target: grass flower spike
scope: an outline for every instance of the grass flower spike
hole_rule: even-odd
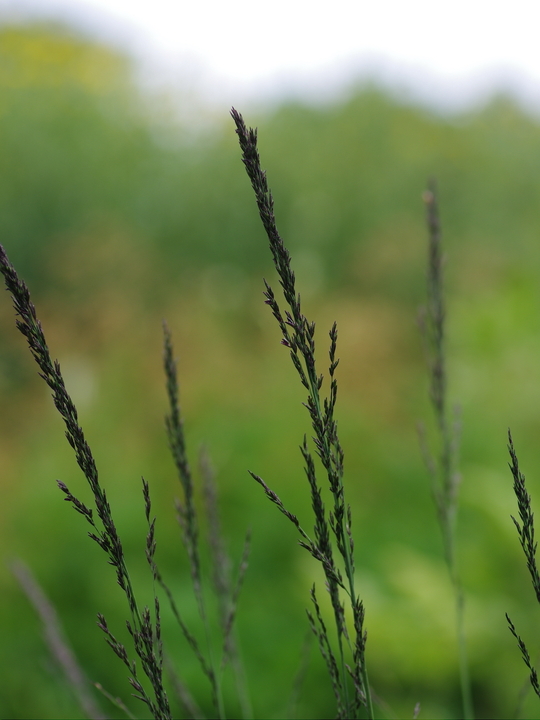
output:
[[[309,321],[302,312],[300,296],[297,292],[290,254],[277,230],[273,200],[259,157],[256,130],[247,128],[241,115],[233,108],[231,112],[242,152],[242,159],[253,188],[261,220],[267,234],[274,263],[287,307],[283,313],[271,285],[265,281],[264,297],[280,327],[282,344],[289,349],[292,362],[308,395],[305,403],[311,422],[315,452],[323,466],[330,492],[332,509],[327,512],[323,498],[323,491],[317,478],[314,457],[305,437],[300,448],[304,460],[314,519],[313,538],[302,528],[296,516],[285,508],[281,500],[257,474],[251,474],[263,488],[267,496],[296,527],[300,534],[300,542],[322,566],[331,600],[337,637],[338,655],[336,659],[313,587],[311,595],[315,614],[307,613],[326,663],[336,698],[338,718],[356,718],[361,706],[366,707],[369,718],[374,717],[365,657],[366,633],[364,629],[364,606],[356,592],[354,577],[354,561],[351,511],[345,500],[343,453],[334,416],[337,394],[336,368],[337,326],[335,322],[330,332],[329,366],[330,388],[328,397],[322,398],[323,375],[317,373],[315,359],[315,323]],[[353,632],[347,628],[342,592],[347,596],[354,622]],[[351,655],[350,665],[346,661],[346,647]],[[341,569],[336,562],[336,550],[341,559]]]

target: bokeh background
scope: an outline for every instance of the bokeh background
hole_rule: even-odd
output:
[[[335,318],[339,328],[338,412],[357,552],[358,591],[365,600],[370,679],[387,706],[380,717],[410,717],[418,701],[426,718],[460,717],[460,703],[451,590],[416,428],[420,420],[432,429],[423,350],[416,318],[425,297],[426,229],[421,196],[430,175],[438,179],[446,258],[450,398],[460,407],[462,426],[459,555],[467,601],[466,617],[476,717],[538,717],[537,700],[527,688],[527,673],[503,615],[509,611],[534,657],[538,655],[538,610],[510,515],[516,512],[505,435],[510,425],[534,502],[540,502],[540,172],[540,122],[533,105],[501,91],[457,111],[362,77],[331,97],[274,96],[237,107],[259,131],[261,154],[275,198],[278,224],[290,248],[307,316],[317,322],[321,368],[326,365],[327,332]],[[259,473],[306,524],[310,524],[309,500],[298,446],[309,427],[303,393],[262,295],[262,277],[278,285],[227,109],[210,102],[193,88],[144,83],[137,62],[122,48],[70,25],[7,17],[0,26],[0,237],[13,263],[29,285],[54,357],[58,357],[106,487],[142,602],[151,602],[152,587],[144,556],[145,526],[140,476],[149,480],[157,517],[158,560],[196,634],[202,636],[173,505],[179,489],[163,430],[166,401],[162,369],[162,317],[170,324],[178,357],[185,427],[193,467],[204,444],[216,469],[224,531],[232,557],[239,558],[246,529],[253,528],[252,555],[238,609],[238,630],[256,717],[284,718],[309,632],[305,614],[313,581],[324,587],[315,563],[297,544],[294,529],[265,498],[247,470]],[[7,294],[0,305],[0,447],[1,469],[0,717],[67,718],[84,717],[44,641],[40,623],[9,568],[15,557],[28,563],[61,616],[64,628],[88,677],[122,698],[138,717],[145,717],[144,707],[131,699],[125,669],[106,645],[94,619],[104,612],[111,628],[122,639],[127,607],[103,554],[86,536],[85,522],[62,501],[56,478],[89,503],[89,494],[44,385],[17,330]],[[330,717],[334,712],[331,687],[314,642],[295,713],[297,718]],[[164,614],[165,647],[202,706],[211,716],[206,683],[168,613]],[[227,689],[230,717],[239,715],[232,686]],[[118,709],[99,698],[108,717],[123,717]]]

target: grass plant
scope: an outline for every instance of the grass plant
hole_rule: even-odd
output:
[[[142,606],[136,595],[119,531],[75,406],[65,386],[59,362],[53,360],[28,290],[0,245],[0,268],[15,308],[18,329],[23,334],[65,425],[66,437],[92,493],[94,507],[87,506],[62,481],[57,481],[65,499],[90,524],[89,536],[105,554],[125,598],[128,614],[126,625],[131,643],[129,650],[100,613],[97,622],[109,646],[127,668],[134,696],[145,705],[145,714],[163,720],[179,715],[204,719],[205,713],[168,656],[162,635],[162,611],[157,589],[165,599],[207,682],[211,717],[227,718],[228,714],[224,684],[227,665],[232,669],[236,696],[244,719],[255,717],[235,627],[239,597],[248,566],[251,532],[246,533],[243,552],[235,573],[222,535],[214,473],[206,450],[201,451],[198,464],[208,536],[203,538],[201,519],[195,497],[199,490],[189,461],[179,398],[179,387],[171,333],[164,322],[164,367],[169,408],[164,423],[182,494],[176,509],[202,631],[192,630],[156,562],[156,519],[153,515],[149,482],[142,478],[142,491],[147,530],[145,551],[152,583],[153,603]],[[305,434],[300,445],[312,513],[313,528],[308,530],[264,479],[254,472],[249,472],[268,498],[298,531],[299,543],[321,567],[331,606],[331,626],[316,585],[311,586],[307,625],[318,644],[334,696],[336,717],[342,719],[391,715],[386,702],[379,701],[370,685],[366,657],[365,609],[357,585],[351,508],[346,499],[344,452],[339,438],[336,414],[338,387],[336,375],[338,330],[335,321],[328,334],[328,391],[323,393],[324,376],[318,372],[316,361],[315,325],[304,313],[289,252],[277,229],[273,199],[260,161],[256,130],[247,127],[240,113],[231,109],[244,163],[268,239],[284,302],[277,298],[271,283],[264,281],[264,298],[278,324],[282,343],[307,394],[304,404],[309,417],[311,439]],[[425,196],[429,232],[428,295],[423,323],[429,366],[430,398],[435,418],[437,453],[430,455],[425,438],[421,441],[430,473],[445,557],[455,597],[463,718],[474,717],[465,645],[463,592],[456,559],[456,517],[459,480],[456,425],[448,413],[442,254],[436,187],[432,182]],[[43,620],[51,648],[62,664],[71,685],[76,687],[82,710],[88,718],[105,716],[86,690],[86,680],[61,632],[53,609],[25,567],[18,564],[13,570]],[[537,597],[540,603],[540,576],[537,570],[533,512],[510,434],[510,460],[521,523],[514,519]],[[526,646],[508,615],[508,626],[516,638],[536,694],[540,697],[540,682]],[[297,675],[290,707],[294,708],[307,667],[304,660]],[[103,696],[131,717],[125,705],[97,683]],[[421,717],[420,702],[409,715]],[[200,552],[205,539],[208,552]]]
[[[109,645],[130,671],[129,681],[135,690],[135,696],[146,704],[153,717],[165,720],[172,717],[168,699],[163,683],[163,657],[160,630],[160,607],[158,599],[155,595],[154,621],[149,607],[139,608],[128,571],[122,543],[117,530],[105,490],[101,486],[95,461],[78,420],[78,413],[72,400],[66,389],[58,361],[52,361],[42,327],[30,298],[30,293],[24,282],[19,279],[3,248],[0,245],[0,268],[11,296],[17,316],[17,328],[25,336],[32,354],[40,369],[40,375],[51,389],[53,401],[65,424],[67,440],[75,452],[77,462],[87,481],[93,494],[96,512],[74,496],[63,482],[58,481],[59,488],[66,496],[65,500],[90,524],[89,537],[97,543],[106,554],[109,562],[115,569],[117,581],[127,600],[130,617],[126,624],[143,671],[152,688],[149,692],[141,682],[135,661],[131,660],[125,647],[111,632],[103,615],[98,615],[98,625],[104,633]],[[147,546],[147,556],[154,573],[153,558],[155,547],[152,522],[149,530]],[[148,486],[143,479],[147,519],[151,508]]]
[[[76,408],[66,389],[59,362],[52,360],[43,331],[26,285],[18,276],[1,245],[0,247],[0,268],[11,296],[17,316],[17,327],[24,336],[40,369],[40,375],[52,391],[53,401],[65,424],[67,440],[75,452],[77,462],[94,494],[95,512],[76,497],[62,481],[58,481],[58,486],[74,509],[83,516],[92,528],[88,534],[107,555],[109,564],[115,568],[117,581],[126,598],[130,616],[126,625],[146,681],[142,678],[136,662],[110,629],[104,616],[99,614],[97,623],[110,647],[130,671],[129,681],[135,691],[134,696],[145,704],[153,717],[160,720],[173,718],[164,682],[164,658],[161,634],[161,609],[155,586],[159,585],[166,596],[182,632],[209,681],[212,700],[218,717],[225,718],[221,682],[224,666],[230,657],[234,656],[237,676],[241,671],[233,640],[233,627],[238,596],[247,566],[249,547],[248,534],[236,584],[230,587],[227,570],[229,563],[224,553],[216,519],[215,492],[211,470],[205,460],[205,490],[208,511],[213,521],[212,545],[214,562],[214,587],[220,603],[220,622],[223,636],[221,665],[214,658],[201,580],[197,517],[193,500],[193,482],[187,455],[179,404],[179,390],[170,332],[164,323],[164,363],[170,412],[165,421],[170,446],[184,494],[184,503],[177,502],[178,517],[190,563],[192,584],[206,638],[206,655],[186,624],[171,592],[156,564],[155,518],[151,517],[152,508],[148,481],[142,478],[142,488],[147,525],[146,556],[154,583],[154,612],[147,606],[141,610],[132,585],[122,544],[104,488],[100,484],[96,463],[79,422]],[[197,705],[177,678],[176,686],[181,703],[193,718],[201,714]],[[30,577],[19,568],[17,574],[28,595],[32,587]],[[247,691],[240,692],[246,718],[251,715]],[[47,607],[43,598],[36,604],[40,608]],[[39,597],[34,586],[33,595]],[[73,670],[70,677],[73,683]]]
[[[327,666],[336,699],[338,718],[356,718],[360,707],[366,707],[368,718],[374,718],[373,707],[365,658],[366,634],[364,627],[364,607],[355,587],[351,507],[345,501],[344,472],[344,455],[338,435],[334,413],[338,389],[335,374],[339,361],[336,357],[338,332],[335,321],[330,331],[329,364],[330,389],[327,398],[320,396],[324,377],[317,373],[315,357],[315,323],[308,320],[302,311],[300,296],[297,292],[290,254],[278,232],[273,209],[273,199],[259,158],[256,130],[247,128],[241,115],[233,107],[232,114],[242,153],[242,159],[254,191],[261,220],[268,237],[273,259],[288,310],[283,313],[270,285],[265,281],[265,299],[278,323],[282,336],[281,343],[289,349],[292,362],[308,395],[305,404],[311,421],[315,451],[323,466],[331,496],[332,510],[326,511],[313,456],[305,435],[300,449],[304,460],[315,522],[312,537],[302,528],[296,515],[287,510],[280,499],[261,477],[251,472],[252,477],[262,486],[267,496],[296,527],[301,537],[300,544],[322,565],[333,610],[338,649],[337,659],[327,629],[321,614],[314,584],[310,592],[315,615],[308,611],[309,622]],[[352,612],[353,630],[348,630],[341,593],[345,593]],[[344,576],[336,562],[334,546],[342,559]],[[353,659],[347,664],[346,647]]]
[[[526,488],[525,477],[520,469],[510,430],[508,430],[508,448],[511,462],[509,464],[512,473],[514,484],[514,492],[516,496],[521,523],[512,516],[526,560],[536,598],[540,604],[540,575],[538,571],[536,559],[537,543],[535,539],[534,516],[531,506],[531,498]],[[517,632],[513,623],[508,614],[506,614],[509,629],[517,641],[523,660],[529,671],[530,683],[536,694],[540,699],[540,685],[537,672],[530,657],[529,652],[524,642]]]
[[[474,712],[467,654],[465,627],[465,601],[456,554],[456,520],[458,505],[458,492],[460,480],[459,463],[459,412],[456,407],[454,418],[449,417],[447,393],[447,375],[445,346],[446,334],[446,313],[443,278],[443,259],[441,233],[436,182],[432,179],[423,197],[426,206],[428,234],[427,302],[420,315],[420,326],[425,342],[430,383],[429,394],[435,420],[437,449],[434,456],[428,449],[425,428],[420,425],[420,440],[426,465],[431,476],[433,496],[443,540],[444,555],[453,590],[456,612],[456,631],[463,717],[467,719],[474,719]]]

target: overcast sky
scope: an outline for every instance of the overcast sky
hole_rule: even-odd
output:
[[[247,97],[267,97],[295,91],[318,96],[334,93],[357,76],[375,75],[391,84],[406,85],[422,98],[445,104],[463,104],[495,87],[511,87],[540,110],[540,0],[489,1],[485,0],[454,0],[445,3],[432,0],[328,0],[319,3],[310,0],[95,0],[0,0],[1,17],[35,17],[64,19],[124,47],[141,59],[149,74],[165,78],[182,77],[196,85],[218,104],[236,102]]]

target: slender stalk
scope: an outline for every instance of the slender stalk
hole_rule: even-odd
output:
[[[187,456],[185,439],[179,401],[179,388],[171,335],[167,324],[163,321],[164,341],[164,368],[166,377],[170,414],[166,416],[165,421],[170,447],[184,494],[184,502],[177,501],[178,518],[183,534],[183,542],[188,554],[194,591],[201,620],[203,624],[209,660],[208,664],[203,663],[203,667],[212,685],[212,692],[220,720],[225,720],[226,716],[223,698],[220,673],[216,672],[208,619],[201,580],[201,568],[199,548],[199,535],[197,517],[194,501],[194,485],[191,471]],[[199,659],[203,657],[198,653]]]
[[[73,690],[85,715],[92,720],[105,720],[105,716],[88,689],[88,681],[78,662],[74,652],[67,640],[61,627],[57,612],[27,565],[20,560],[15,560],[11,565],[11,569],[32,605],[39,615],[42,622],[46,641],[52,655],[60,666],[70,686]]]
[[[430,398],[437,428],[439,451],[436,460],[430,455],[422,431],[421,442],[427,466],[432,478],[432,489],[443,540],[444,554],[453,590],[455,605],[459,671],[463,717],[472,720],[474,716],[464,622],[465,602],[456,557],[456,520],[460,477],[458,469],[458,450],[459,430],[458,423],[449,421],[447,406],[447,381],[445,347],[445,329],[446,312],[443,288],[443,260],[436,184],[432,179],[423,197],[426,205],[429,237],[427,285],[427,306],[420,318],[427,351],[430,382]]]
[[[233,669],[238,697],[244,720],[254,717],[244,666],[241,658],[234,627],[238,597],[248,565],[251,532],[248,531],[240,564],[238,579],[234,588],[231,579],[231,560],[228,554],[222,533],[218,505],[218,493],[215,474],[205,447],[202,447],[199,456],[199,465],[203,483],[203,493],[208,524],[208,540],[212,570],[211,578],[214,592],[218,605],[219,622],[223,638],[222,659],[220,667],[221,674],[229,660]]]
[[[94,683],[94,685],[99,692],[105,697],[115,706],[123,712],[125,713],[129,720],[137,720],[137,718],[132,714],[119,697],[115,697],[106,690],[103,687],[100,683]]]

